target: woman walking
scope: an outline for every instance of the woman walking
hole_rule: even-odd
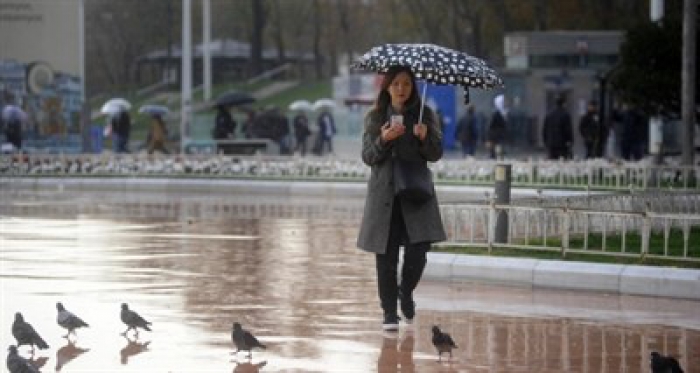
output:
[[[364,211],[357,244],[361,249],[375,254],[378,290],[381,307],[384,313],[383,330],[397,330],[399,321],[397,306],[399,302],[405,321],[411,323],[416,314],[413,293],[420,280],[427,261],[426,256],[432,244],[446,239],[435,192],[427,200],[419,201],[395,196],[394,181],[394,159],[428,162],[437,162],[443,156],[442,137],[438,123],[429,107],[423,106],[422,121],[420,117],[422,103],[416,89],[415,76],[409,68],[395,66],[386,71],[375,105],[366,115],[363,134],[362,159],[371,169]],[[397,281],[400,246],[404,247],[401,280]],[[389,119],[401,115],[403,123]]]

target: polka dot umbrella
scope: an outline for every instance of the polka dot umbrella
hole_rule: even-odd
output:
[[[465,103],[469,102],[469,88],[478,88],[489,89],[503,86],[503,82],[493,69],[483,60],[459,51],[432,44],[384,44],[371,49],[358,59],[352,67],[356,69],[373,71],[384,74],[391,66],[409,66],[417,78],[439,85],[461,85],[465,91]]]

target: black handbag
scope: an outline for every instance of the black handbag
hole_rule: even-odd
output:
[[[423,202],[433,197],[434,192],[432,174],[425,161],[421,160],[417,161],[406,160],[395,157],[393,160],[393,170],[395,195],[404,199],[416,202]]]

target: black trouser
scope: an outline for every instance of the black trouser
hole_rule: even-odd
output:
[[[420,280],[427,262],[426,253],[430,250],[431,246],[429,242],[407,244],[408,238],[402,212],[399,198],[395,198],[393,206],[389,237],[385,254],[376,254],[376,262],[378,290],[381,306],[385,314],[393,315],[397,314],[397,306],[399,287],[404,299],[412,299],[413,292]],[[401,283],[399,286],[397,278],[400,246],[404,245],[403,265],[401,275]]]

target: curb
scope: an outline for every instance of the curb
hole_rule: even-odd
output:
[[[531,259],[501,258],[460,254],[432,253],[428,254],[428,263],[424,272],[424,278],[440,280],[485,282],[543,288],[596,291],[623,294],[700,300],[700,270],[632,265],[603,264]]]

